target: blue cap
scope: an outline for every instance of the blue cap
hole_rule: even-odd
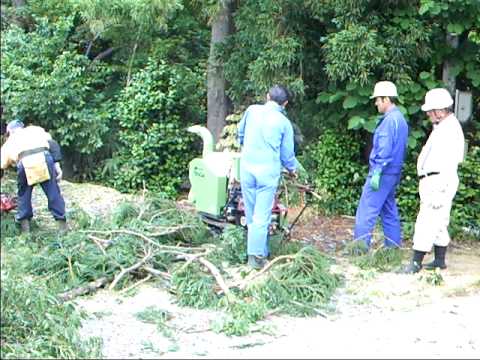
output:
[[[7,126],[6,130],[7,134],[10,134],[12,130],[19,128],[23,128],[24,127],[24,123],[21,121],[17,119],[15,120],[13,120],[8,123]]]

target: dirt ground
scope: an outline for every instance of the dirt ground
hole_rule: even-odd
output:
[[[132,296],[102,289],[92,296],[80,297],[74,302],[89,315],[80,332],[84,338],[92,336],[100,337],[103,342],[103,354],[105,358],[136,359],[159,358],[418,358],[480,358],[480,244],[472,245],[453,241],[447,256],[448,268],[440,273],[444,281],[441,285],[434,285],[429,281],[431,274],[423,271],[415,275],[403,275],[392,272],[382,273],[371,270],[361,270],[342,255],[341,249],[351,239],[353,222],[351,217],[322,217],[310,210],[301,219],[292,232],[293,239],[317,246],[335,259],[333,270],[345,275],[345,285],[338,289],[328,311],[316,317],[302,318],[274,315],[261,322],[250,335],[242,337],[230,337],[213,332],[212,325],[222,314],[216,311],[200,310],[179,307],[159,283],[152,281],[139,286]],[[123,196],[111,189],[95,185],[77,185],[63,181],[61,186],[69,209],[76,205],[93,214],[106,214]],[[170,314],[166,329],[160,330],[154,325],[139,321],[135,314],[153,306]],[[41,216],[48,217],[43,194],[37,188],[34,197]]]

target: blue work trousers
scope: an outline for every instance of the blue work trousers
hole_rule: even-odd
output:
[[[363,188],[362,193],[356,213],[354,235],[355,240],[363,241],[370,248],[372,235],[378,217],[380,214],[385,239],[383,244],[387,247],[400,247],[402,242],[401,237],[401,229],[400,220],[395,198],[396,189],[401,178],[401,174],[392,174],[394,175],[383,174],[381,178],[379,190],[373,191],[370,186],[371,176],[368,176]]]
[[[269,255],[268,236],[268,232],[271,220],[272,211],[275,194],[278,186],[279,176],[275,177],[256,176],[250,172],[242,169],[241,176],[241,185],[248,230],[247,250],[247,254],[266,257]]]
[[[58,183],[56,179],[57,174],[55,169],[53,160],[50,154],[46,152],[45,156],[50,175],[50,179],[39,184],[40,185],[48,200],[48,208],[55,220],[65,220],[65,203],[60,191]],[[31,219],[33,216],[32,201],[32,194],[33,186],[28,185],[24,168],[20,160],[17,166],[18,199],[18,210],[16,216],[16,220],[18,221],[26,219]]]

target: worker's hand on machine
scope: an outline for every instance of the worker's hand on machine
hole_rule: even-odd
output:
[[[296,179],[298,178],[298,175],[296,170],[292,170],[294,171],[289,171],[288,173],[291,178]]]

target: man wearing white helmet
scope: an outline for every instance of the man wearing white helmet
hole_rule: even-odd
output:
[[[375,104],[379,113],[383,114],[380,118],[373,137],[373,146],[369,158],[369,172],[362,193],[356,213],[354,235],[354,239],[358,241],[368,249],[371,244],[372,233],[378,217],[381,217],[385,240],[383,245],[394,248],[400,247],[402,242],[400,219],[395,197],[396,189],[400,180],[408,139],[408,127],[407,122],[395,103],[398,96],[396,87],[391,81],[381,81],[376,83],[371,99],[375,99]]]
[[[453,99],[448,91],[442,88],[436,88],[427,92],[422,110],[426,112],[433,125],[433,129],[417,160],[417,171],[419,178],[420,209],[416,221],[413,242],[413,257],[411,263],[404,269],[404,273],[416,273],[421,270],[423,259],[426,253],[431,251],[433,244],[435,257],[433,261],[423,267],[430,270],[438,268],[446,269],[445,256],[450,239],[447,228],[449,223],[451,206],[459,184],[457,169],[459,163],[463,161],[464,153],[464,136],[460,123],[452,112]]]

